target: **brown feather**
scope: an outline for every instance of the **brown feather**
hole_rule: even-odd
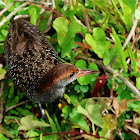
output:
[[[12,20],[10,25],[9,32],[6,38],[5,43],[5,55],[7,66],[7,70],[9,75],[12,79],[17,87],[22,91],[30,98],[34,100],[35,96],[33,95],[39,94],[38,90],[40,83],[39,83],[42,76],[42,75],[46,75],[49,70],[56,65],[60,63],[59,62],[56,51],[55,50],[43,33],[42,33],[33,25],[29,22],[23,19],[19,19],[17,20]]]

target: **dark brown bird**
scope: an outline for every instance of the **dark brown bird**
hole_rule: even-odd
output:
[[[12,20],[10,26],[9,32],[6,38],[5,43],[5,55],[7,66],[7,71],[9,75],[12,79],[17,87],[18,88],[26,94],[31,100],[36,102],[39,103],[50,103],[56,100],[57,99],[62,97],[65,91],[65,86],[75,80],[79,77],[85,75],[96,73],[98,73],[98,71],[92,70],[85,70],[77,68],[73,65],[69,63],[66,63],[62,64],[59,62],[57,54],[55,50],[43,33],[42,33],[33,25],[27,21],[23,19],[20,19],[16,20]]]

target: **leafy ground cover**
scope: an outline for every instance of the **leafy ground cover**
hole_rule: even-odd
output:
[[[76,0],[51,0],[48,2],[41,0],[34,1],[14,0],[1,0],[0,4],[0,81],[1,91],[0,98],[1,102],[0,115],[0,139],[6,140],[17,139],[15,140],[26,139],[40,140],[53,139],[121,139],[126,140],[139,139],[140,135],[140,79],[139,40],[140,36],[139,34],[140,5],[138,0]],[[6,67],[4,59],[4,41],[8,31],[10,19],[14,16],[16,17],[26,17],[30,22],[38,27],[46,36],[57,51],[62,62],[69,62],[80,68],[84,68],[100,70],[100,74],[84,76],[67,86],[66,93],[62,99],[51,104],[46,105],[45,108],[46,118],[42,118],[40,111],[37,104],[28,100],[14,85],[13,81],[6,75]]]

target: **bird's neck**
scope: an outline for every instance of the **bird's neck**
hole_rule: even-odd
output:
[[[59,87],[56,85],[55,85],[48,90],[43,92],[42,94],[42,91],[39,97],[39,102],[43,104],[46,104],[51,103],[60,98],[62,98],[65,92],[65,87]]]
[[[55,89],[59,88],[57,89],[65,87],[67,85],[65,83],[67,82],[64,82],[65,80],[55,80],[58,78],[59,79],[58,76],[59,75],[55,75],[50,72],[48,73],[42,77],[41,81],[40,82],[40,89],[42,93],[47,91],[51,89]]]
[[[39,90],[39,94],[40,93],[37,100],[39,100],[39,102],[43,104],[50,103],[58,99],[63,97],[63,95],[65,92],[65,86],[61,84],[59,82],[53,85],[51,85],[51,86],[46,83],[45,82],[44,87],[41,85],[43,89]]]

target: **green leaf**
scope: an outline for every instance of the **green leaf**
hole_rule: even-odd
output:
[[[20,121],[21,125],[19,126],[18,130],[25,130],[25,131],[29,130],[33,128],[46,127],[50,127],[50,125],[46,123],[36,120],[33,120],[33,116],[31,115],[29,115],[20,119],[22,120]]]
[[[133,136],[131,134],[127,133],[122,133],[122,138],[125,140],[132,140],[133,138]]]
[[[106,66],[112,62],[116,56],[117,55],[117,51],[116,47],[111,48],[108,52],[105,53],[103,60],[104,65],[106,65]]]
[[[31,140],[38,140],[38,137],[35,136],[39,136],[39,133],[36,132],[32,130],[31,130],[27,132],[26,136],[27,138],[30,137],[35,137],[30,139]]]
[[[119,102],[120,103],[122,99],[130,100],[134,98],[131,97],[131,91],[129,90],[124,90],[120,92],[119,93],[117,97],[117,99]]]
[[[103,30],[98,27],[97,27],[93,29],[93,37],[95,41],[99,41],[103,42],[106,41],[105,34]]]
[[[70,53],[73,46],[72,47],[74,40],[75,34],[81,30],[81,28],[79,24],[74,20],[73,20],[69,25],[68,20],[64,19],[66,18],[61,17],[57,18],[53,23],[53,27],[56,29],[57,33],[57,36],[58,42],[62,49],[61,56],[61,57],[65,57],[66,55]]]
[[[1,30],[1,32],[5,38],[7,36],[8,32],[7,30]]]
[[[13,12],[15,10],[15,6],[13,4],[8,10],[9,12]],[[9,5],[13,3],[15,1],[11,0],[8,0],[7,3],[7,5]]]
[[[128,102],[128,107],[132,109],[134,111],[139,113],[140,111],[140,102],[139,101],[135,101],[133,102]]]
[[[68,94],[64,94],[64,97],[70,105],[71,101],[70,98]]]
[[[100,110],[102,106],[103,105],[97,104],[99,103],[94,103],[92,98],[89,98],[86,103],[86,107],[85,107],[88,111],[89,116],[90,114],[91,119],[89,119],[93,122],[92,123],[96,124],[96,125],[101,127],[102,129],[103,127],[103,123],[102,116]]]
[[[1,67],[3,66],[0,66],[0,80],[4,79],[4,78],[6,74],[6,70],[2,68]]]
[[[122,0],[124,3],[125,4],[129,6],[132,11],[133,15],[135,12],[136,6],[138,2],[138,0]]]
[[[93,29],[93,36],[92,38],[91,34],[87,33],[85,36],[85,38],[87,42],[92,48],[94,52],[99,56],[97,57],[103,58],[105,52],[107,52],[111,44],[110,41],[106,41],[106,39],[105,34],[103,30],[97,27]]]
[[[86,69],[86,61],[81,59],[77,61],[75,65],[77,67],[82,69]]]
[[[107,137],[106,138],[110,136],[108,133],[108,131],[104,126],[104,129],[103,127],[101,131],[99,131],[99,135],[103,137]],[[104,138],[100,138],[100,140],[104,140]]]
[[[32,115],[34,114],[29,111],[30,110],[19,108],[21,107],[17,107],[16,110],[22,114],[23,116],[27,116],[28,115],[33,116],[33,118],[34,120],[38,120],[38,118],[34,115]]]
[[[88,117],[92,123],[92,124],[94,128],[94,124],[96,124],[96,125],[101,127],[102,129],[103,127],[103,122],[101,112],[100,114],[101,105],[97,103],[95,105],[95,101],[94,103],[93,99],[89,98],[86,102],[86,105],[85,109],[81,106],[80,105],[77,107],[77,111],[82,114]]]
[[[0,139],[3,140],[9,140],[9,138],[7,138],[2,134],[0,132]]]
[[[68,20],[62,17],[58,17],[60,18],[56,18],[53,23],[53,28],[56,30],[57,34],[57,39],[60,46],[62,46],[62,44],[68,31],[68,27],[69,25]]]
[[[57,130],[56,125],[52,119],[49,115],[48,111],[46,110],[45,109],[45,113],[50,123],[51,128],[53,133],[57,133]],[[53,135],[53,139],[58,139],[58,135]]]
[[[47,19],[42,19],[39,24],[39,28],[41,32],[43,32],[47,29],[46,28],[48,21]],[[47,15],[46,14],[46,16],[47,16]]]
[[[88,33],[85,35],[85,38],[87,42],[92,48],[95,53],[101,58],[103,58],[104,50],[101,44],[99,43],[101,42],[96,41],[98,42],[95,42],[91,35]]]
[[[106,30],[107,25],[108,27],[110,16],[105,14],[105,16],[104,14],[105,18],[103,24],[101,26],[102,29],[105,30]]]
[[[40,10],[42,9],[33,5],[29,5],[29,13],[31,17],[30,22],[34,25],[36,25],[37,21],[37,20],[40,16]]]
[[[77,80],[80,85],[88,85],[90,82],[92,78],[92,76],[91,75],[87,75],[85,76],[79,77]]]
[[[71,113],[72,110],[70,106],[68,105],[64,107],[63,106],[62,112],[65,113]]]
[[[54,120],[58,131],[62,131],[61,128],[61,127],[56,116],[58,114],[54,114]],[[59,116],[58,115],[58,117],[59,117]]]
[[[97,66],[94,62],[92,62],[88,65],[88,69],[99,70]],[[96,75],[98,75],[97,73]]]
[[[80,85],[85,85],[89,84],[89,80],[87,81],[87,76],[88,76],[89,78],[89,75],[88,75],[86,76],[83,76],[77,79],[77,80]],[[84,60],[78,60],[75,65],[77,67],[82,69],[86,69],[86,61]]]
[[[74,38],[77,32],[80,32],[81,28],[81,27],[75,20],[71,22],[67,33],[61,47],[62,47],[62,49],[61,56],[64,57],[65,57],[68,52],[68,55],[71,51],[73,46],[72,45],[74,41]]]
[[[1,33],[0,35],[0,42],[2,42],[6,39],[5,38]]]
[[[122,0],[119,0],[119,2],[122,8],[123,14],[123,19],[121,20],[123,20],[125,24],[127,29],[130,30],[131,27],[133,23],[132,22],[132,16],[130,16],[132,13],[132,11],[128,5],[124,4]]]
[[[106,107],[107,109],[106,101],[103,99],[98,99],[97,102],[100,106],[101,104],[100,113],[102,113],[103,112]]]
[[[71,102],[76,108],[77,105],[78,100],[77,102],[78,98],[77,100],[78,97],[78,94],[76,93],[71,93],[70,96]]]
[[[75,123],[81,127],[83,128],[81,129],[83,129],[87,132],[91,131],[90,130],[89,126],[88,126],[86,121],[84,120],[83,115],[77,112],[77,110],[73,110],[70,114],[70,120],[71,120]]]
[[[89,88],[88,86],[82,85],[84,86],[80,86],[81,91],[85,93],[88,92]]]
[[[74,88],[75,91],[78,91],[80,89],[80,85],[75,85]]]
[[[12,97],[14,93],[14,84],[12,80],[13,79],[8,79],[7,83],[8,81],[8,85],[12,86],[11,87],[9,91],[9,95],[8,98],[12,98]]]
[[[84,76],[78,78],[77,80],[80,85],[88,85],[95,76],[95,75],[99,75],[97,74],[93,74]],[[77,61],[75,65],[77,67],[82,69],[86,69],[86,61],[85,60],[81,60],[81,59]],[[93,63],[90,63],[88,67],[89,69],[98,70],[98,68],[96,64],[92,62]]]
[[[117,126],[117,120],[113,119],[113,115],[109,114],[107,114],[104,118],[103,116],[103,120],[105,128],[109,130],[114,130]]]
[[[140,117],[138,118],[136,118],[136,124],[140,124]]]
[[[11,134],[11,132],[6,129],[1,125],[0,126],[0,133],[5,135],[6,136],[13,138],[15,137],[13,136],[15,135]],[[4,139],[3,137],[2,139]],[[7,140],[6,138],[5,140]]]
[[[0,54],[1,56],[4,52],[4,43],[0,43]]]
[[[124,124],[125,119],[125,115],[123,113],[121,116],[117,118],[117,127],[119,127],[119,128],[123,126]]]
[[[78,105],[77,109],[78,113],[80,113],[88,117],[89,115],[87,110],[80,105]]]
[[[134,73],[137,73],[138,71],[138,69],[136,61],[132,60],[135,59],[135,56],[131,47],[130,45],[129,49],[129,53],[131,61],[131,66],[133,70]]]
[[[112,29],[113,35],[115,39],[115,42],[117,49],[120,59],[125,71],[127,72],[128,71],[127,66],[126,60],[122,47],[121,42],[119,38],[114,29],[113,27]]]

